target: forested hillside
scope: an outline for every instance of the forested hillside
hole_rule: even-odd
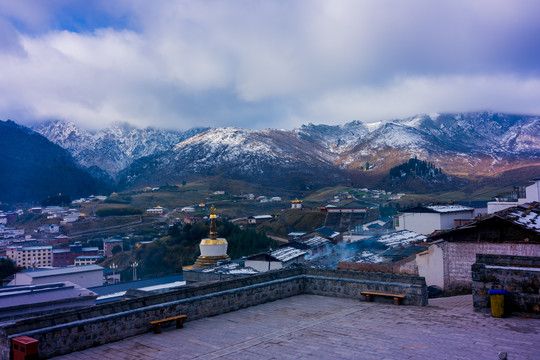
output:
[[[0,179],[0,202],[16,202],[31,201],[38,202],[52,195],[65,194],[74,198],[107,192],[111,189],[103,182],[94,178],[81,166],[76,163],[68,151],[52,143],[44,137],[27,128],[10,121],[0,121],[0,168],[2,172]]]
[[[110,260],[126,269],[122,275],[124,279],[131,280],[129,262],[137,261],[139,263],[138,272],[139,277],[150,277],[178,273],[182,271],[182,266],[192,265],[200,254],[199,245],[201,240],[209,235],[209,225],[204,223],[192,224],[187,224],[182,227],[175,225],[169,229],[168,235],[142,247],[133,249],[131,254],[125,253],[118,254],[118,257]],[[226,238],[228,242],[228,254],[232,259],[269,250],[276,247],[275,243],[263,233],[259,233],[252,229],[243,229],[227,221],[217,221],[218,237]]]

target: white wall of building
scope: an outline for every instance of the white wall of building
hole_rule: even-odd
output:
[[[457,213],[441,213],[440,216],[440,228],[437,230],[450,229],[455,228],[454,224],[454,220],[459,219],[472,219],[473,217],[474,210],[470,210],[472,211],[465,211]]]
[[[494,201],[492,202],[488,202],[487,207],[487,212],[488,214],[492,214],[498,211],[504,210],[511,207],[519,205],[519,203],[517,202],[502,202]]]
[[[534,183],[526,187],[526,197],[525,202],[532,202],[534,201],[539,202],[540,200],[540,180],[536,180]]]
[[[283,268],[283,264],[281,262],[277,261],[273,261],[251,260],[246,260],[245,263],[245,267],[251,267],[260,272],[265,272],[271,270],[279,269]]]
[[[396,230],[408,230],[416,232],[422,234],[430,234],[435,230],[440,229],[440,214],[436,213],[403,213],[399,215],[399,225],[396,225]]]
[[[416,255],[416,262],[419,276],[425,277],[427,286],[437,286],[442,289],[444,288],[443,251],[441,247],[437,244],[433,244],[429,246],[427,250]]]
[[[473,216],[473,210],[469,211],[442,213],[432,213],[408,212],[400,214],[398,218],[399,224],[396,224],[396,230],[407,230],[426,235],[430,234],[434,231],[454,228],[454,220],[459,219],[471,219]]]

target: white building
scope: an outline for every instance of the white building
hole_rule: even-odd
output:
[[[303,207],[302,202],[303,201],[296,198],[297,199],[291,200],[291,209],[302,209]]]
[[[15,274],[15,278],[11,281],[9,285],[33,285],[46,284],[69,281],[82,287],[86,288],[99,286],[103,285],[103,267],[96,265],[84,265],[86,266],[67,267],[43,270],[27,270]]]
[[[156,207],[146,209],[146,213],[149,214],[163,214],[164,210],[161,206],[154,206]]]
[[[273,216],[271,215],[256,215],[254,216],[249,216],[248,219],[248,223],[251,224],[259,224],[263,222],[268,221],[273,219]]]
[[[473,219],[474,208],[458,205],[432,205],[430,206],[422,206],[404,210],[394,218],[395,230],[409,230],[421,234],[430,234],[436,230],[441,230],[454,228],[455,220]]]
[[[8,239],[9,238],[15,238],[24,236],[25,230],[23,229],[8,228],[6,227],[2,224],[1,226],[0,224],[0,238]]]
[[[38,232],[50,233],[49,234],[59,233],[60,229],[59,225],[55,224],[48,224],[40,226],[38,229],[37,228]]]
[[[516,186],[513,191],[496,196],[494,201],[487,203],[487,210],[488,214],[492,214],[498,211],[526,203],[539,202],[540,200],[540,178],[531,179],[531,184],[523,186]]]
[[[283,268],[295,263],[304,263],[306,253],[308,252],[291,247],[284,247],[270,252],[253,255],[248,257],[245,262],[245,267],[250,267],[260,272],[263,272]]]

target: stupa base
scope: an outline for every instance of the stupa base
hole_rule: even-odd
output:
[[[212,256],[204,256],[200,255],[197,259],[192,268],[199,268],[211,266],[215,266],[220,261],[229,261],[231,260],[229,256],[228,255]]]

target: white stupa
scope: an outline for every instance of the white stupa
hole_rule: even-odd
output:
[[[210,229],[210,238],[206,238],[202,239],[199,246],[201,254],[197,259],[193,267],[194,268],[208,267],[209,266],[217,265],[218,261],[226,261],[231,259],[227,254],[228,243],[225,238],[217,238],[217,230],[215,221],[216,217],[216,209],[213,204],[210,210],[210,218],[211,222]]]

